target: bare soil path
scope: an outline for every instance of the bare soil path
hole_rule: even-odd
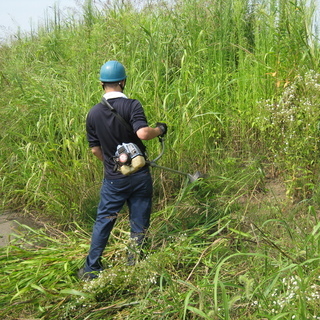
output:
[[[2,247],[7,246],[14,237],[14,234],[23,232],[23,228],[21,228],[20,224],[29,226],[33,228],[37,228],[40,226],[38,226],[30,219],[14,213],[12,212],[5,212],[1,214],[0,215],[0,247]]]

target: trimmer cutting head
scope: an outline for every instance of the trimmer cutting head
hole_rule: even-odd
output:
[[[199,179],[199,178],[203,178],[205,176],[198,171],[196,171],[193,175],[189,174],[187,174],[187,176],[189,180],[190,183],[192,183]]]

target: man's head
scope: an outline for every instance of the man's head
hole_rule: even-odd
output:
[[[127,78],[124,66],[119,62],[117,61],[112,60],[107,62],[103,64],[100,70],[100,80],[104,89],[108,87],[116,89],[119,85],[122,90],[123,90],[125,85],[126,79]]]

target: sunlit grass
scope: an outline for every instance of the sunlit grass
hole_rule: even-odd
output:
[[[2,276],[3,282],[1,293],[2,315],[19,311],[45,319],[75,319],[88,316],[98,320],[101,316],[120,319],[128,316],[133,319],[152,318],[184,319],[202,317],[206,319],[255,319],[259,317],[280,317],[317,319],[319,304],[320,284],[318,268],[319,264],[319,248],[318,244],[319,224],[303,231],[310,236],[305,237],[299,229],[295,229],[292,224],[287,227],[274,219],[268,221],[260,227],[256,226],[253,219],[251,228],[241,227],[236,220],[232,221],[227,217],[218,219],[213,216],[206,217],[205,212],[198,211],[196,219],[191,211],[177,214],[176,221],[162,212],[155,216],[150,232],[148,244],[144,250],[144,258],[133,267],[126,266],[127,235],[126,228],[126,215],[122,217],[114,230],[112,239],[105,253],[103,262],[106,268],[95,281],[81,283],[76,277],[76,272],[81,265],[88,249],[89,234],[75,224],[73,232],[63,233],[53,228],[41,231],[37,231],[29,228],[12,242],[10,246],[1,249]],[[281,237],[271,233],[267,227],[272,224],[275,229],[278,223]],[[177,223],[186,218],[190,223]],[[292,238],[298,241],[289,247]],[[189,201],[187,196],[182,201]]]
[[[35,230],[29,229],[9,246],[1,249],[1,316],[9,320],[17,317],[47,319],[244,319],[317,319],[319,306],[319,218],[318,157],[320,83],[318,43],[312,35],[313,3],[280,1],[188,1],[166,2],[149,2],[137,11],[133,2],[109,3],[97,11],[89,0],[77,13],[64,20],[57,7],[53,21],[48,20],[38,32],[0,48],[1,81],[0,112],[0,184],[1,206],[47,218],[57,229]],[[152,169],[154,180],[154,212],[144,259],[131,269],[124,264],[128,233],[127,208],[122,212],[104,256],[106,270],[92,283],[80,283],[75,275],[88,250],[91,226],[98,200],[103,166],[89,153],[85,135],[85,117],[90,107],[99,101],[102,93],[98,78],[99,67],[108,59],[117,59],[125,65],[129,77],[125,94],[141,101],[151,126],[160,120],[167,123],[166,151],[158,164],[193,174],[196,170],[208,174],[208,178],[189,185],[184,177],[156,168]],[[270,194],[268,181],[277,178],[284,187],[283,195]],[[160,151],[158,140],[146,142],[150,159],[156,158]]]

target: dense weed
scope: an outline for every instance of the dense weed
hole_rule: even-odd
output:
[[[318,159],[320,82],[318,42],[313,34],[314,3],[279,1],[198,1],[148,2],[138,8],[133,1],[108,2],[97,10],[93,1],[86,1],[81,10],[64,20],[57,7],[54,21],[48,21],[34,34],[22,36],[0,47],[1,81],[0,113],[1,131],[0,175],[2,207],[32,213],[51,221],[43,231],[27,229],[27,238],[20,234],[11,245],[0,250],[2,285],[0,295],[1,317],[10,320],[18,317],[46,319],[232,319],[319,319],[319,217]],[[144,258],[133,267],[126,266],[127,234],[128,229],[126,207],[121,213],[104,257],[105,269],[95,281],[88,283],[76,279],[76,271],[82,264],[89,245],[89,227],[94,217],[102,175],[102,165],[88,152],[84,124],[87,112],[102,96],[97,74],[102,63],[110,59],[119,59],[126,67],[129,75],[126,94],[143,102],[151,126],[161,120],[169,125],[165,154],[159,164],[193,174],[197,169],[208,176],[190,185],[183,177],[161,170],[153,169],[155,191],[154,212]],[[156,140],[147,143],[149,158],[155,158],[161,149]],[[272,189],[281,185],[281,194]],[[59,225],[59,229],[52,229],[52,223]]]

